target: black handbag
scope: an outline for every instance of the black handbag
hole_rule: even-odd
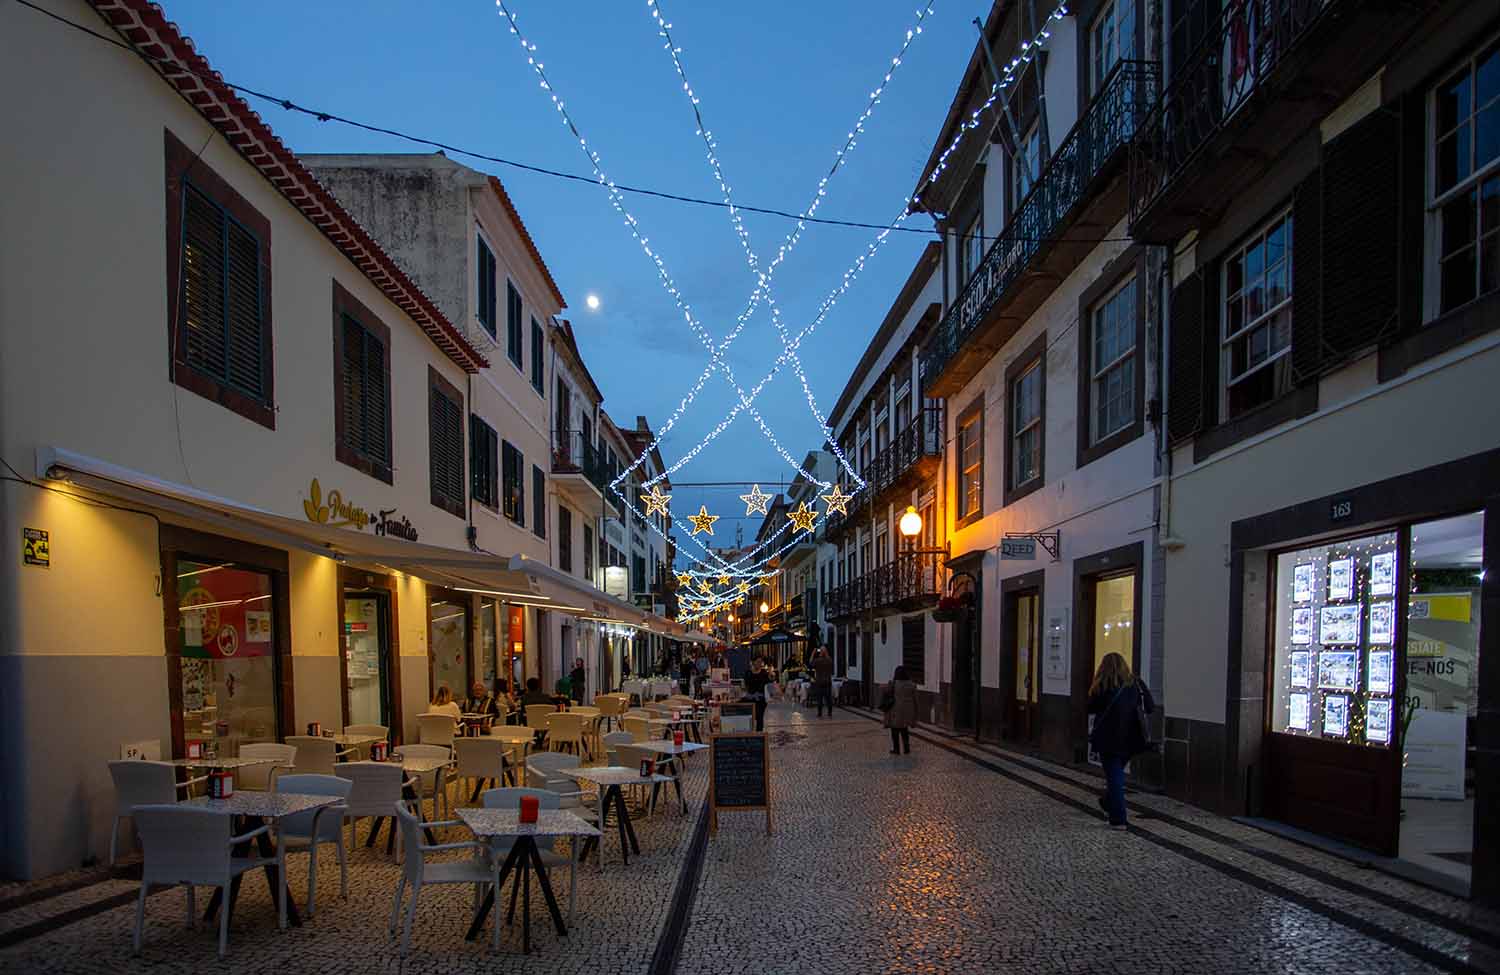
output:
[[[1157,746],[1151,737],[1151,731],[1148,717],[1145,707],[1145,697],[1138,682],[1137,689],[1137,697],[1135,709],[1135,723],[1140,752],[1146,752],[1155,751]]]

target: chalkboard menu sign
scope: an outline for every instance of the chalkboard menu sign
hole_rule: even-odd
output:
[[[767,833],[771,828],[769,801],[769,756],[766,734],[753,732],[712,735],[710,739],[710,797],[711,829],[716,832],[718,811],[765,811],[767,819]]]

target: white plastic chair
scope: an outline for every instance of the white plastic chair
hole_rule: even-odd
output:
[[[188,884],[187,915],[190,928],[196,912],[194,884],[221,888],[224,900],[219,913],[219,959],[226,957],[230,887],[234,878],[252,869],[270,864],[284,867],[279,858],[234,857],[233,848],[271,830],[269,823],[239,836],[232,836],[232,817],[226,813],[190,804],[138,805],[133,813],[145,854],[132,949],[139,955],[142,945],[146,897],[150,886]],[[282,882],[278,898],[279,926],[286,927],[286,885]]]
[[[481,784],[484,779],[492,779],[496,785],[503,783],[505,767],[504,755],[508,747],[504,741],[482,736],[455,739],[453,746],[456,763],[454,778],[460,782],[467,779],[477,779]],[[460,787],[460,802],[466,790]]]
[[[288,853],[305,851],[310,854],[308,890],[308,917],[314,916],[317,876],[317,845],[334,843],[340,870],[340,887],[341,899],[347,900],[348,890],[347,854],[344,842],[343,821],[345,806],[342,802],[334,806],[326,806],[284,817],[276,823],[278,851],[284,865]],[[343,777],[314,774],[293,774],[279,777],[274,785],[277,792],[332,796],[347,800],[353,783]]]
[[[612,766],[618,766],[622,764],[618,757],[617,746],[632,744],[635,740],[631,733],[621,731],[605,734],[602,739],[606,752],[607,763]]]
[[[442,712],[426,712],[418,715],[419,744],[436,745],[451,748],[454,739],[456,723],[452,715]]]
[[[570,872],[569,927],[573,925],[576,910],[577,868],[578,853],[582,846],[581,837],[570,837],[571,852],[566,857],[555,850],[555,837],[538,837],[535,841],[544,865],[548,868],[567,866]],[[541,810],[556,810],[560,808],[560,797],[551,790],[515,787],[486,790],[481,797],[481,803],[485,808],[516,809],[522,796],[535,796]],[[494,837],[491,842],[491,857],[496,864],[503,864],[513,845],[513,841]],[[496,905],[498,911],[499,893],[497,888]]]
[[[357,842],[357,819],[364,817],[376,817],[376,822],[371,826],[372,831],[377,828],[379,818],[389,817],[392,804],[404,801],[403,786],[410,785],[415,787],[419,784],[416,778],[406,779],[401,767],[394,763],[361,761],[341,763],[336,770],[338,777],[350,781],[351,788],[345,800],[344,818],[350,822],[350,844]],[[399,841],[399,830],[392,826],[393,832]]]
[[[298,773],[311,774],[334,775],[339,758],[352,754],[354,749],[339,749],[335,741],[329,738],[306,736],[289,736],[285,742],[296,749],[296,761],[295,768]]]
[[[425,797],[430,797],[434,804],[434,815],[443,815],[451,808],[447,796],[447,776],[442,768],[431,772],[417,774],[413,776],[417,781],[417,793],[420,800]],[[452,752],[450,747],[430,744],[402,745],[401,753],[404,757],[415,758],[437,759],[446,761],[451,760]]]
[[[238,755],[242,758],[261,758],[272,759],[275,763],[241,767],[235,770],[235,788],[250,791],[273,791],[277,775],[284,770],[289,771],[295,767],[297,750],[293,745],[273,743],[247,743],[239,746]]]
[[[474,884],[474,895],[471,916],[477,913],[482,888],[495,882],[494,868],[487,855],[488,844],[475,840],[437,844],[423,844],[422,829],[445,826],[460,825],[460,820],[422,822],[410,812],[404,803],[398,802],[391,805],[407,852],[396,890],[388,930],[393,933],[400,914],[406,886],[411,885],[412,895],[407,907],[400,944],[400,955],[406,955],[421,888],[428,885],[447,884]],[[460,849],[476,849],[475,858],[431,863],[427,861],[428,854]],[[497,895],[493,909],[494,941],[498,944],[501,911]]]
[[[116,795],[116,809],[111,833],[108,863],[112,867],[116,861],[118,832],[121,820],[133,817],[133,807],[149,804],[171,804],[178,800],[177,791],[207,780],[207,775],[176,783],[176,769],[171,763],[139,760],[116,760],[108,763]]]

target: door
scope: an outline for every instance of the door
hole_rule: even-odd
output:
[[[954,652],[952,665],[951,690],[953,726],[955,730],[974,730],[976,718],[975,702],[977,657],[976,648],[977,608],[954,627]]]
[[[862,685],[863,691],[861,704],[867,705],[875,700],[874,689],[874,650],[873,633],[866,633],[863,638],[861,662]]]
[[[376,591],[346,591],[344,599],[343,674],[345,685],[345,725],[390,725],[391,701],[389,671],[389,613],[388,594]]]
[[[1003,663],[1007,696],[1007,711],[1004,734],[1007,739],[1020,743],[1033,743],[1040,733],[1037,661],[1041,644],[1040,615],[1040,597],[1036,589],[1009,594],[1005,615],[1007,621],[1005,654]]]

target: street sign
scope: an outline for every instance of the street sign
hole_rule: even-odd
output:
[[[1005,538],[1001,540],[1000,556],[1001,560],[1034,560],[1036,556],[1036,538]]]

